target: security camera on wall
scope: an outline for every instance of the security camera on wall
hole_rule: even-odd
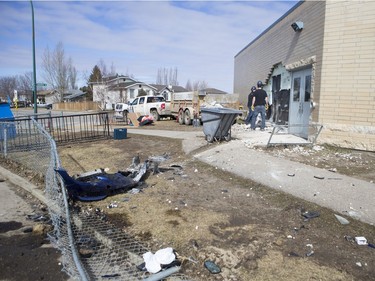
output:
[[[299,21],[297,21],[293,23],[292,24],[291,26],[295,32],[300,31],[302,30],[304,26],[303,22]]]

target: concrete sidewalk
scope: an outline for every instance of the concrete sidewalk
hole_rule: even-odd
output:
[[[232,130],[232,141],[210,145],[206,142],[202,131],[186,132],[178,132],[158,130],[137,130],[128,130],[129,133],[152,135],[182,139],[185,153],[190,153],[197,149],[208,145],[208,149],[193,156],[206,163],[248,179],[255,181],[272,188],[278,190],[331,209],[339,214],[347,215],[353,218],[372,225],[375,225],[375,184],[325,170],[269,155],[251,148],[255,146],[266,146],[269,139],[270,132]],[[256,164],[251,163],[256,159]]]
[[[339,214],[348,215],[353,218],[374,225],[375,223],[375,206],[374,202],[375,194],[375,184],[325,170],[295,162],[282,158],[274,157],[267,154],[253,149],[247,148],[242,140],[234,140],[195,155],[196,158],[206,163],[248,179],[255,181],[272,188],[278,190],[331,209]]]

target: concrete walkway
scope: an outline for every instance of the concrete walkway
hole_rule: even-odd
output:
[[[158,130],[127,130],[130,134],[134,133],[182,139],[185,153],[189,153],[201,147],[209,145],[208,149],[193,156],[201,161],[219,168],[278,190],[331,209],[339,214],[347,215],[353,218],[372,225],[375,225],[375,184],[325,170],[295,162],[282,158],[275,157],[251,148],[251,144],[259,146],[266,146],[269,138],[269,132],[239,130],[238,132],[232,130],[232,140],[218,145],[210,145],[206,142],[202,131],[186,132],[178,132]],[[252,168],[249,163],[256,158],[256,169]]]

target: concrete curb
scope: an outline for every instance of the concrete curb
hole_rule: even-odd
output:
[[[22,188],[27,191],[36,198],[46,205],[47,201],[42,190],[28,181],[21,177],[4,168],[0,166],[0,175],[4,178],[6,179],[13,184],[17,186]]]

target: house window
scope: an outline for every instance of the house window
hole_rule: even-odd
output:
[[[134,89],[130,89],[130,97],[132,100],[135,96],[134,93]]]

